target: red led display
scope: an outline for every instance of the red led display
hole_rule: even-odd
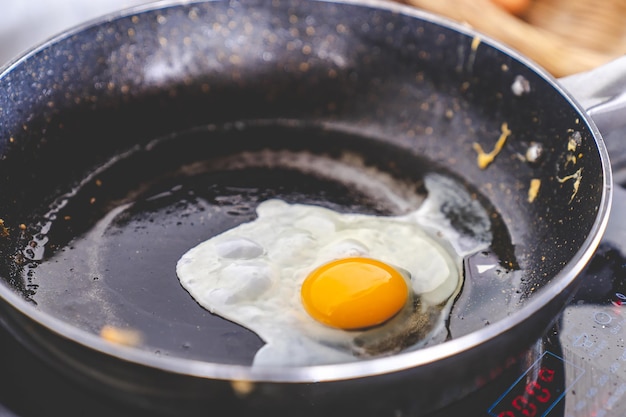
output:
[[[544,417],[564,395],[563,360],[547,351],[543,356],[530,367],[492,406],[488,411],[491,416],[500,417]]]

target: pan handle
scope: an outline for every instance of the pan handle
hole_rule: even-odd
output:
[[[617,131],[623,131],[626,127],[626,55],[625,55],[610,62],[592,70],[564,77],[558,80],[561,85],[577,99],[591,117],[604,137],[608,136]]]

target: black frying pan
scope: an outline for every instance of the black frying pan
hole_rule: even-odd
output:
[[[475,390],[499,369],[521,362],[526,348],[546,329],[575,290],[578,275],[592,255],[607,222],[611,179],[607,155],[597,129],[582,108],[548,75],[527,60],[468,29],[397,4],[284,0],[271,2],[249,0],[164,4],[99,21],[61,36],[7,67],[0,78],[0,231],[2,322],[22,343],[89,388],[142,409],[175,414],[228,410],[228,415],[267,412],[303,415],[421,415]],[[188,249],[211,236],[254,218],[256,205],[269,198],[320,205],[342,211],[394,216],[408,209],[386,193],[357,187],[328,171],[283,162],[284,153],[324,160],[329,166],[354,170],[368,182],[378,180],[372,171],[393,179],[389,189],[414,189],[407,202],[424,195],[423,176],[435,171],[457,179],[491,215],[493,242],[489,251],[477,255],[496,260],[498,274],[471,275],[478,258],[465,259],[466,282],[449,319],[447,340],[416,351],[340,365],[297,368],[251,369],[251,359],[263,342],[251,332],[206,312],[181,288],[175,274],[175,262]],[[490,151],[507,124],[512,133],[492,163],[479,167],[475,143]],[[104,326],[138,331],[142,340],[114,343],[101,337]],[[446,214],[463,226],[468,221],[458,209]],[[366,169],[341,157],[347,152],[364,161]]]

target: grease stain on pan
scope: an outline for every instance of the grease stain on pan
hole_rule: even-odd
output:
[[[508,137],[509,137],[512,132],[510,131],[506,122],[501,124],[501,134],[495,144],[493,150],[489,152],[484,151],[483,147],[477,142],[473,143],[473,147],[477,154],[477,164],[480,169],[486,169],[495,159],[504,147]]]
[[[579,161],[583,158],[584,154],[580,150],[583,141],[582,134],[576,130],[570,129],[567,143],[566,150],[562,157],[562,167],[559,168],[565,170],[572,167],[576,170],[568,174],[555,176],[558,183],[563,184],[571,182],[572,192],[568,204],[571,204],[574,200],[579,191],[583,178],[583,169],[582,167],[575,169]]]
[[[569,181],[573,181],[572,186],[572,193],[568,203],[570,203],[574,200],[579,190],[582,179],[582,174],[583,168],[581,168],[572,174],[564,177],[557,177],[558,182],[562,184]]]
[[[336,160],[304,151],[298,152],[287,150],[261,150],[256,152],[250,151],[245,151],[232,158],[224,158],[212,166],[216,169],[241,169],[253,167],[275,168],[279,167],[297,170],[309,175],[332,178],[333,181],[348,185],[355,190],[367,195],[374,195],[382,200],[392,204],[397,212],[402,213],[407,212],[422,204],[423,198],[413,184],[400,182],[389,174],[378,169],[367,165],[360,155],[346,151]],[[204,168],[202,163],[185,167],[185,173],[191,174]]]
[[[116,327],[111,325],[104,325],[100,331],[100,337],[109,342],[115,344],[123,345],[128,346],[138,346],[142,341],[142,337],[141,333],[137,330],[133,329]]]
[[[528,201],[529,203],[533,203],[536,199],[539,193],[539,192],[541,185],[541,179],[539,178],[534,178],[530,180],[530,183],[528,191]]]
[[[0,237],[9,237],[10,233],[9,230],[5,225],[5,223],[3,219],[0,219]]]

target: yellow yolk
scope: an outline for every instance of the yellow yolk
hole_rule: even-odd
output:
[[[332,327],[349,330],[370,327],[383,323],[400,311],[407,301],[408,289],[404,278],[399,272],[387,264],[373,259],[358,257],[335,260],[313,271],[305,280],[301,289],[302,301],[307,312],[318,321]]]

